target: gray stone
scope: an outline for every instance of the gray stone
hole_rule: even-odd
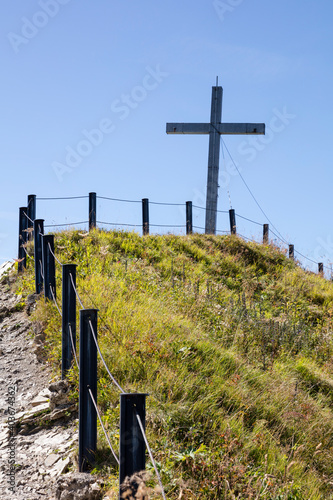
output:
[[[68,391],[69,387],[68,381],[65,379],[63,380],[61,380],[54,382],[49,385],[49,390],[52,392],[60,392],[64,393]]]
[[[38,395],[38,396],[33,399],[30,404],[34,407],[48,403],[49,403],[49,398]]]
[[[72,473],[58,477],[56,484],[56,496],[57,500],[100,500],[102,497],[101,487],[91,475],[86,473]]]
[[[8,274],[13,267],[14,267],[15,263],[15,262],[8,261],[3,263],[0,266],[0,277],[2,277],[5,275],[3,274]]]
[[[130,500],[134,498],[139,498],[143,500],[148,500],[148,494],[146,486],[146,483],[150,476],[146,471],[142,471],[134,474],[130,477],[126,477],[120,488],[121,494],[121,498],[125,500]]]
[[[59,475],[64,473],[70,463],[70,459],[68,456],[67,458],[61,459],[54,465],[56,466],[52,468],[49,473],[51,477],[59,476]]]
[[[50,409],[53,410],[57,407],[61,406],[66,405],[69,403],[68,397],[69,393],[69,385],[67,381],[68,380],[61,380],[50,385],[49,388],[50,392],[51,390],[50,397]]]
[[[30,295],[29,295],[26,300],[26,311],[29,316],[33,311],[35,309],[36,301],[38,297],[38,294],[34,293]]]
[[[56,454],[50,454],[46,459],[44,463],[47,468],[52,467],[60,458],[60,456]]]

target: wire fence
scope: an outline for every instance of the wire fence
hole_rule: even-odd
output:
[[[112,374],[108,367],[97,340],[97,334],[90,319],[89,321],[90,332],[92,336],[101,360],[114,386],[119,390],[121,394],[125,394],[124,390]],[[160,486],[162,497],[166,498],[160,476],[148,442],[140,416],[136,413],[136,417],[140,429]],[[94,397],[89,386],[86,386],[89,394],[112,454],[119,465],[119,459],[113,448]],[[80,368],[76,353],[74,337],[71,325],[68,325],[71,346],[77,368],[80,373]],[[140,227],[144,224],[121,224],[113,222],[104,222],[96,219],[96,213],[95,214],[95,223],[115,226],[134,227]],[[45,201],[85,199],[90,198],[90,196],[79,196],[75,197],[47,198],[35,198],[38,200]],[[83,311],[85,307],[76,287],[72,274],[68,274],[77,300]],[[53,227],[74,226],[84,224],[91,224],[91,218],[87,221],[74,223],[58,224],[49,224],[42,227]],[[136,200],[129,200],[99,196],[98,199],[127,203],[142,203],[142,201]],[[62,312],[56,298],[55,292],[50,285],[50,292],[52,300],[61,318]],[[273,225],[274,230],[270,229],[270,231],[281,244],[289,244],[277,230]],[[156,224],[150,224],[151,227],[175,228],[186,228],[186,225]],[[259,222],[237,213],[235,216],[257,226],[264,226]],[[64,264],[57,257],[49,242],[48,249],[54,260],[61,268]],[[184,204],[174,203],[148,202],[152,205],[184,207]],[[304,259],[314,264],[318,263],[296,250],[294,251]],[[33,258],[29,253],[26,247],[28,242],[22,245],[25,257]],[[42,260],[38,259],[41,275],[43,280],[45,279]],[[27,213],[23,212],[29,225],[35,223]],[[249,238],[241,234],[237,233],[238,237],[242,238],[246,241],[254,241],[253,238]],[[215,233],[222,234],[230,234],[231,230],[229,231],[217,229]],[[191,229],[196,229],[200,231],[205,231],[205,227],[192,225]],[[39,224],[37,228],[40,236],[44,236],[44,231]],[[199,210],[206,210],[205,208],[197,205],[190,206]],[[216,212],[227,214],[231,212],[226,211],[216,210]],[[326,266],[322,265],[323,269],[331,269]],[[22,230],[28,233],[28,228]],[[95,207],[91,210],[97,212]]]
[[[104,200],[121,203],[141,204],[143,200],[138,200],[118,198],[96,195],[96,193],[90,193],[90,195],[61,197],[35,197],[39,201],[52,201],[90,199],[91,194],[95,195],[96,200]],[[291,242],[287,241],[276,228],[272,223],[263,210],[243,178],[236,164],[235,167],[260,210],[269,222],[269,233],[275,237],[276,241],[285,246],[291,246]],[[94,225],[118,228],[143,228],[143,223],[116,222],[105,220],[100,220],[95,218]],[[46,224],[44,228],[73,228],[84,225],[88,225],[87,230],[90,226],[91,220],[84,220],[84,221],[60,223],[58,224]],[[147,224],[150,228],[176,230],[187,230],[187,224],[178,224],[150,223],[148,220]],[[169,207],[185,207],[186,203],[163,202],[153,201],[147,200],[150,205]],[[263,227],[263,223],[238,213],[234,213],[236,218],[259,227]],[[312,265],[318,265],[318,262],[296,249],[294,249],[294,253],[299,256],[302,260]],[[246,236],[235,229],[235,233],[246,241],[262,242],[262,240],[257,240],[253,237]],[[202,232],[206,231],[204,226],[198,224],[192,223],[191,230]],[[224,235],[230,234],[230,231],[220,228],[216,228],[216,234]],[[204,212],[207,208],[192,203],[191,208]],[[25,210],[24,214],[30,225],[34,223]],[[215,209],[213,212],[224,214],[231,213],[228,211]],[[324,264],[322,268],[331,274],[332,268]],[[26,256],[32,257],[28,252],[24,245],[24,251]],[[230,156],[232,158],[224,142],[223,145]],[[288,248],[284,249],[287,253]],[[29,203],[32,202],[30,197]]]
[[[88,387],[88,391],[91,398],[97,414],[99,420],[105,436],[106,438],[112,453],[115,459],[119,466],[119,459],[116,454],[113,448],[109,437],[104,425],[99,411],[95,400],[91,391],[90,387]]]
[[[120,385],[112,374],[101,351],[92,322],[89,320],[90,331],[101,360],[112,382],[122,395],[126,393]],[[102,417],[90,387],[86,387],[93,405],[96,411],[96,415],[98,419],[112,454],[117,464],[119,465],[119,459],[113,447],[109,436],[103,423]],[[136,417],[138,420],[138,424],[142,433],[142,436],[157,477],[161,490],[161,494],[164,500],[166,498],[162,483],[161,478],[154,459],[139,415],[136,412]],[[77,368],[80,374],[80,366],[77,358],[74,337],[70,322],[68,325],[71,347]],[[72,273],[69,273],[70,282],[76,297],[82,309],[85,310],[85,307],[77,290]],[[52,300],[61,318],[63,315],[56,298],[55,292],[50,284],[49,288]],[[57,257],[51,246],[50,242],[47,243],[48,250],[54,259],[61,267],[64,265]],[[40,272],[43,280],[46,280],[43,272],[43,261],[39,259]],[[41,226],[38,224],[38,235],[44,237]],[[23,247],[27,257],[29,255],[24,245]]]

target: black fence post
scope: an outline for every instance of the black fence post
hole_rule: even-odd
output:
[[[145,442],[136,415],[138,414],[145,430],[145,404],[147,394],[137,393],[129,394],[125,393],[120,395],[120,441],[119,474],[119,482],[120,488],[126,476],[131,476],[135,473],[145,470]]]
[[[36,218],[36,195],[31,194],[33,195],[28,195],[28,200],[27,211],[28,221],[27,228],[32,230],[33,228],[33,222]],[[30,231],[28,233],[28,238],[30,242],[33,238],[33,233],[34,232]]]
[[[264,224],[263,227],[263,244],[266,244],[266,246],[269,242],[269,224]]]
[[[294,260],[294,246],[293,244],[289,244],[289,258]]]
[[[91,192],[90,194],[89,192],[89,231],[96,228],[96,194],[95,192]]]
[[[143,235],[148,235],[149,233],[149,200],[148,198],[144,198],[143,200],[142,198],[142,227]]]
[[[39,294],[41,293],[43,286],[42,255],[42,236],[44,233],[44,219],[34,219],[34,247],[35,269],[35,279],[36,293]]]
[[[56,297],[55,267],[54,248],[54,235],[44,235],[42,238],[42,262],[43,266],[44,288],[44,297],[51,300]]]
[[[230,233],[232,234],[236,234],[236,222],[235,211],[234,209],[230,209],[229,211],[230,227]]]
[[[27,209],[26,207],[19,207],[19,232],[18,255],[18,272],[22,272],[26,267],[26,253],[24,249],[24,246],[27,240],[27,231],[26,233],[27,225],[27,219],[26,215]]]
[[[62,379],[66,378],[66,372],[70,369],[74,355],[73,348],[74,348],[76,354],[76,296],[73,284],[76,288],[76,264],[66,264],[62,266]],[[72,333],[73,346],[72,347],[71,334]]]
[[[321,276],[322,275],[324,274],[324,270],[323,263],[318,263],[318,272]]]
[[[94,464],[97,444],[97,417],[96,410],[89,394],[89,387],[97,404],[97,348],[91,330],[91,325],[97,341],[97,309],[84,309],[80,311],[80,359],[79,363],[80,367],[79,374],[79,472],[85,472],[90,464]]]
[[[187,201],[186,204],[186,234],[188,235],[193,233],[193,218],[192,205],[192,201]]]

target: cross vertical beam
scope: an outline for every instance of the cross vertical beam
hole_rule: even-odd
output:
[[[210,117],[211,130],[209,134],[209,144],[208,167],[207,183],[206,206],[205,234],[215,234],[216,230],[217,213],[218,191],[219,162],[220,150],[220,134],[218,130],[218,127],[221,122],[222,112],[222,96],[223,92],[222,87],[212,87],[211,118]]]

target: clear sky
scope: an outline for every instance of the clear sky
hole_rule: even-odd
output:
[[[332,30],[333,4],[330,0],[184,0],[180,1],[136,0],[16,0],[1,2],[0,11],[1,88],[0,99],[1,149],[0,261],[17,257],[18,208],[26,205],[28,193],[42,197],[81,196],[95,190],[99,196],[135,200],[146,198],[156,202],[183,203],[188,200],[199,206],[205,206],[208,147],[208,136],[174,136],[165,134],[166,122],[208,122],[210,115],[211,88],[218,77],[223,89],[222,122],[266,122],[267,137],[225,136],[220,168],[219,210],[234,208],[236,213],[262,224],[268,222],[252,198],[228,156],[228,150],[265,214],[287,241],[294,244],[296,249],[314,261],[333,262],[333,232],[330,203],[332,195],[332,143],[331,120],[333,108]],[[87,220],[88,206],[85,200],[37,201],[37,218],[44,218],[46,224],[61,224]],[[99,199],[97,219],[105,222],[141,224],[141,204],[112,202]],[[151,205],[150,223],[177,226],[185,223],[185,210],[181,207]],[[262,233],[261,227],[238,218],[237,227],[240,234],[259,239]],[[229,229],[228,216],[219,213],[217,226],[222,232]],[[204,227],[204,210],[194,210],[194,225]],[[182,232],[179,228],[154,228],[155,232]],[[309,269],[317,267],[308,262]]]

